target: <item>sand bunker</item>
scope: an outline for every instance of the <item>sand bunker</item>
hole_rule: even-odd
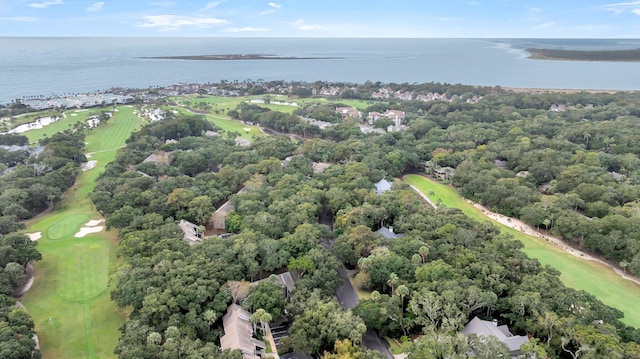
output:
[[[98,226],[94,227],[83,227],[74,235],[76,238],[80,238],[85,236],[88,234],[101,232],[104,228],[101,226]]]
[[[251,128],[244,128],[244,130],[248,132],[249,130],[250,132]]]
[[[36,232],[34,233],[27,233],[26,235],[29,237],[31,241],[36,241],[42,237],[42,236],[41,232]]]
[[[97,163],[96,159],[85,163],[82,163],[81,166],[82,171],[86,171],[91,169],[95,167]]]
[[[98,226],[100,224],[105,222],[105,220],[103,219],[99,219],[97,220],[92,220],[88,221],[85,225],[87,227],[91,227]]]
[[[91,220],[86,223],[74,236],[77,238],[81,238],[89,234],[101,232],[104,228],[103,226],[97,226],[105,221],[103,220],[105,219],[100,219],[96,220]]]

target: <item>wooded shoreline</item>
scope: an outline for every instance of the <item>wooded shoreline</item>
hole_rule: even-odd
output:
[[[574,50],[552,49],[547,49],[527,48],[526,51],[530,54],[529,59],[544,60],[557,60],[580,61],[591,61],[614,62],[640,62],[640,49],[622,50],[606,50],[592,51]]]

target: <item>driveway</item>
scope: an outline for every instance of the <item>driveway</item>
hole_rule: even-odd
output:
[[[357,295],[348,278],[347,270],[343,267],[339,271],[339,272],[345,283],[336,290],[336,295],[341,306],[346,310],[353,308],[358,304],[359,300]],[[390,352],[387,345],[382,340],[373,329],[368,329],[362,338],[364,346],[369,349],[378,351],[384,354],[387,358],[392,359],[394,358]]]
[[[336,295],[341,306],[346,310],[350,309],[354,307],[358,304],[359,300],[357,295],[348,278],[346,268],[342,267],[339,272],[344,281],[343,285],[338,288],[336,292]]]

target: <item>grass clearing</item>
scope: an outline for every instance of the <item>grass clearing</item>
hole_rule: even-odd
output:
[[[584,290],[594,295],[607,305],[621,310],[625,315],[622,320],[625,324],[640,328],[640,313],[637,304],[640,299],[640,287],[632,282],[624,279],[603,264],[578,258],[566,252],[560,248],[540,238],[528,235],[492,220],[476,208],[465,201],[455,189],[419,175],[407,175],[403,177],[403,181],[417,188],[435,202],[441,201],[445,206],[460,209],[468,216],[478,221],[489,221],[502,231],[508,233],[524,244],[524,252],[529,256],[537,259],[544,265],[548,265],[560,271],[560,278],[565,285],[580,290]]]
[[[391,338],[387,336],[382,337],[388,342],[390,346],[390,350],[393,355],[397,355],[409,352],[411,348],[412,342],[410,341],[400,342],[395,339]]]
[[[54,134],[68,129],[72,129],[77,122],[85,122],[90,117],[100,112],[113,110],[110,108],[94,108],[84,111],[78,111],[70,110],[64,112],[66,116],[61,118],[57,121],[48,125],[41,129],[28,131],[22,134],[27,136],[31,144],[36,144],[41,139],[52,136]],[[36,116],[36,118],[45,117],[42,115]]]
[[[79,176],[75,187],[67,192],[67,201],[56,205],[53,211],[28,223],[26,232],[42,231],[43,235],[37,247],[43,256],[42,260],[35,263],[36,275],[33,287],[20,299],[33,318],[39,338],[43,358],[115,358],[114,350],[120,334],[118,329],[127,316],[127,312],[115,307],[109,296],[108,278],[116,265],[115,249],[117,245],[117,231],[95,233],[82,238],[73,237],[77,229],[89,220],[101,218],[94,210],[87,195],[95,185],[95,179],[103,171],[106,164],[114,159],[118,149],[124,146],[126,138],[143,123],[133,115],[133,108],[120,106],[112,119],[105,124],[86,133],[87,152],[93,152],[92,159],[97,161],[96,167],[83,173]],[[34,135],[38,136],[48,128],[34,131]]]
[[[257,126],[247,125],[237,120],[231,118],[225,115],[218,115],[209,113],[204,115],[206,119],[221,129],[227,132],[236,132],[242,137],[251,140],[258,137],[263,137],[266,135]],[[178,111],[179,115],[190,116],[194,116],[194,113],[187,109],[179,107],[171,107],[171,109]],[[234,101],[231,103],[239,103],[243,101]],[[220,99],[228,99],[226,98],[217,98]],[[235,108],[234,105],[231,109]]]

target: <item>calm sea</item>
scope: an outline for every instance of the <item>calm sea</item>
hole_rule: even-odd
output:
[[[523,49],[530,47],[581,49],[609,49],[640,48],[640,40],[630,40],[446,39],[350,39],[248,38],[5,38],[0,38],[0,103],[6,103],[16,98],[90,92],[115,87],[143,87],[167,85],[182,82],[217,82],[221,80],[275,80],[364,82],[371,81],[404,83],[439,82],[510,87],[601,89],[640,90],[640,63],[615,63],[529,60]],[[258,54],[297,57],[324,57],[328,59],[290,60],[201,61],[146,59],[141,57],[217,54]]]

